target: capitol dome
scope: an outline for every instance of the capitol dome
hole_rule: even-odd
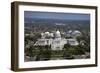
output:
[[[61,36],[60,31],[56,31],[55,36],[56,38],[60,38]]]

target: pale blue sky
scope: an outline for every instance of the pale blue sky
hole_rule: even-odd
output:
[[[90,14],[76,13],[65,13],[51,12],[44,12],[30,11],[24,11],[24,17],[27,18],[38,18],[51,19],[55,19],[68,20],[90,20]]]

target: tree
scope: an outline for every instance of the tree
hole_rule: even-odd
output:
[[[68,50],[69,47],[70,49],[71,45],[69,43],[67,44],[65,44],[63,48],[64,50]]]
[[[72,56],[76,55],[80,55],[85,54],[85,50],[84,49],[81,45],[75,46],[71,46],[66,44],[65,46],[64,44],[64,50],[65,48],[63,56],[64,57],[67,59],[73,59],[74,57]]]
[[[43,46],[41,54],[42,56],[45,60],[49,60],[51,57],[51,46],[47,45],[46,45],[44,46]]]
[[[33,50],[33,54],[35,52],[36,57],[36,61],[41,60],[49,60],[51,57],[51,47],[49,45],[43,46],[38,46],[40,45],[34,47],[36,48],[34,52]]]
[[[64,53],[63,51],[63,57],[67,59],[73,59],[72,52],[71,50],[70,52],[71,45],[69,44],[65,44],[63,48]]]

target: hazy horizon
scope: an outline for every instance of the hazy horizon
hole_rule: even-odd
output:
[[[42,19],[52,19],[65,20],[90,20],[90,14],[76,13],[62,13],[58,12],[60,13],[56,12],[46,12],[32,11],[24,11],[24,18],[34,18],[39,19],[37,18]]]

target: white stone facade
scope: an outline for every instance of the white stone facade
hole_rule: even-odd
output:
[[[53,36],[55,35],[55,37],[54,38],[50,37],[52,38],[45,38],[47,34],[48,37],[50,35],[51,37],[50,33],[51,35],[51,33],[47,32],[43,34],[42,32],[41,37],[41,38],[37,40],[37,43],[36,41],[35,45],[39,45],[43,46],[47,45],[51,45],[51,49],[54,50],[62,50],[65,44],[69,44],[73,46],[78,45],[79,44],[75,38],[69,39],[61,38],[61,33],[58,31],[57,30],[55,34],[52,33],[52,37]]]

